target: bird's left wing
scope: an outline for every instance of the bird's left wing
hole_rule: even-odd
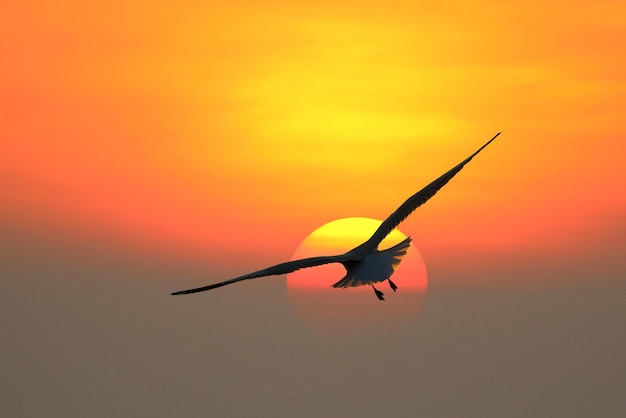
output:
[[[279,264],[257,271],[225,281],[209,285],[202,287],[185,290],[172,293],[172,295],[177,295],[195,293],[210,290],[241,281],[256,278],[275,275],[281,275],[290,273],[300,269],[333,263],[341,263],[348,260],[347,255],[337,255],[335,256],[324,256],[301,259],[287,262]]]
[[[383,239],[405,219],[416,209],[427,201],[433,196],[459,172],[463,169],[463,167],[496,138],[501,134],[499,132],[480,148],[460,163],[422,189],[409,198],[385,220],[368,240],[357,248],[360,250],[371,250],[377,247]]]

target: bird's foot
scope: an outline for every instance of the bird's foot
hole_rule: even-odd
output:
[[[372,287],[375,293],[379,300],[383,301],[385,300],[383,296],[385,294],[377,289],[372,285]]]
[[[391,279],[388,279],[389,284],[391,288],[394,292],[396,291],[398,287],[397,286]]]

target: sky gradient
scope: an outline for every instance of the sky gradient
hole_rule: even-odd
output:
[[[626,204],[624,158],[626,154],[626,5],[618,1],[430,2],[349,0],[305,2],[235,0],[230,2],[161,1],[53,2],[27,0],[4,5],[0,25],[0,322],[7,335],[0,350],[8,362],[8,378],[2,380],[1,416],[205,416],[210,409],[222,416],[379,416],[393,409],[397,416],[599,416],[623,416],[626,363],[622,329],[626,318]],[[332,220],[355,216],[384,219],[407,197],[468,156],[497,132],[504,132],[440,192],[401,225],[425,260],[429,283],[428,297],[419,317],[401,330],[358,337],[322,337],[305,328],[290,308],[284,278],[265,279],[184,298],[169,298],[170,291],[207,284],[287,260],[311,231]]]

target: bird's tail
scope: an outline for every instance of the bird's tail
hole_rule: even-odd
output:
[[[400,263],[403,257],[405,256],[412,241],[410,237],[407,237],[406,239],[392,247],[381,252],[385,253],[389,253],[393,256],[396,261],[393,265],[394,270]]]

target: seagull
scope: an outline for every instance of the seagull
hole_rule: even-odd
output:
[[[196,288],[174,292],[172,295],[190,294],[214,289],[242,281],[262,277],[287,274],[302,269],[333,263],[341,263],[346,270],[346,275],[331,286],[335,288],[344,288],[368,285],[372,287],[376,296],[379,300],[384,301],[384,293],[376,288],[373,284],[387,281],[394,293],[398,288],[390,278],[409,248],[411,241],[410,237],[390,248],[380,251],[378,247],[382,240],[413,212],[432,197],[459,172],[479,153],[500,135],[499,131],[495,136],[463,161],[410,197],[387,218],[380,225],[370,238],[363,243],[343,254],[337,255],[312,257],[286,262],[224,281]]]

